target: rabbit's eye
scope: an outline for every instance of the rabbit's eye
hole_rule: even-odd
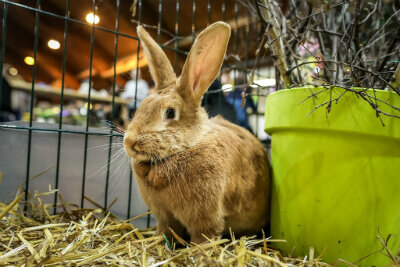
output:
[[[170,107],[166,110],[165,115],[167,119],[174,119],[175,117],[175,112],[174,108]]]

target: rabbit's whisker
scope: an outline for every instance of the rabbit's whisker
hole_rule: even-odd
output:
[[[126,154],[126,156],[121,158],[119,162],[113,172],[109,178],[110,185],[109,188],[110,192],[114,192],[115,190],[113,189],[122,188],[119,186],[123,180],[122,177],[126,177],[125,175],[127,171],[130,168],[129,163],[129,158]],[[122,167],[124,169],[123,172],[122,176],[121,176],[119,171]]]
[[[89,177],[87,178],[88,180],[92,178],[96,175],[98,174],[113,162],[122,156],[125,152],[124,148],[123,147],[119,149],[118,152],[115,153],[110,160],[110,162],[106,164],[102,167]]]
[[[115,123],[110,121],[98,119],[101,122],[109,126],[109,129],[118,129],[119,131],[119,133],[124,134],[125,132],[125,131],[122,127]]]
[[[100,145],[93,147],[87,148],[87,150],[90,150],[102,147],[106,147],[119,146],[123,146],[123,143],[121,142],[117,143],[107,144]]]

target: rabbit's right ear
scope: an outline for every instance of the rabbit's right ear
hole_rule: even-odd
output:
[[[176,76],[171,65],[171,64],[166,55],[159,45],[155,42],[149,34],[142,26],[137,26],[137,32],[139,37],[142,43],[144,48],[144,52],[148,62],[150,71],[153,79],[155,83],[156,90],[159,92],[170,89],[175,86],[176,82]]]

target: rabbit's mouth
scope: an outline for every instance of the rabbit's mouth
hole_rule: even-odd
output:
[[[158,155],[154,153],[142,151],[137,150],[133,148],[131,148],[131,157],[135,159],[136,161],[143,162],[147,163],[158,164],[162,162],[166,159],[170,157],[172,155],[162,156]]]
[[[140,151],[135,149],[136,148],[131,148],[134,153],[135,154],[145,156],[149,156],[149,153],[148,153],[144,151]]]
[[[135,147],[131,146],[125,146],[125,151],[128,156],[138,161],[146,161],[150,158],[151,154],[145,151],[136,149]]]
[[[130,138],[129,136],[125,136],[124,139],[124,146],[126,154],[130,157],[136,161],[141,162],[145,162],[150,161],[159,162],[163,160],[163,158],[167,157],[170,155],[165,151],[153,145],[152,146],[152,142],[147,142],[147,144],[142,141],[137,141],[137,138]]]
[[[139,162],[145,162],[150,160],[151,158],[151,154],[148,153],[143,151],[139,151],[134,149],[130,149],[130,152],[129,150],[128,155],[136,161]]]

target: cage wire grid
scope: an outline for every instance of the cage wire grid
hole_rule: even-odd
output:
[[[0,125],[2,127],[28,131],[28,140],[25,182],[25,201],[27,201],[30,187],[29,181],[31,176],[31,161],[32,153],[31,149],[32,141],[32,132],[37,131],[54,132],[58,134],[57,145],[57,155],[54,181],[55,189],[59,189],[61,145],[64,133],[70,133],[84,135],[83,163],[80,207],[84,208],[85,190],[87,175],[88,141],[89,136],[98,135],[108,137],[108,149],[104,202],[104,210],[108,207],[109,201],[108,197],[109,189],[110,170],[112,165],[112,147],[115,137],[123,137],[123,134],[116,131],[115,124],[116,69],[118,54],[119,36],[126,37],[137,41],[137,63],[139,59],[139,54],[141,47],[139,38],[119,31],[121,7],[121,0],[115,0],[116,10],[115,28],[111,29],[72,18],[70,17],[71,0],[66,0],[65,15],[60,15],[41,9],[41,0],[36,0],[35,7],[7,0],[0,0],[2,11],[0,70],[2,73],[6,47],[7,35],[7,17],[10,6],[28,10],[35,13],[33,53],[34,63],[32,67],[32,76],[29,112],[29,126]],[[69,31],[70,24],[79,24],[90,28],[89,89],[87,95],[87,113],[85,131],[64,129],[62,116],[59,116],[58,129],[40,128],[33,126],[35,98],[35,88],[37,64],[37,56],[40,21],[40,16],[50,16],[64,21],[64,31],[60,101],[60,115],[64,109],[64,97]],[[93,132],[89,129],[91,94],[93,71],[93,56],[95,36],[96,31],[104,31],[114,35],[114,49],[111,110],[111,126],[108,133]],[[175,6],[176,16],[173,43],[172,47],[161,42],[161,33],[166,30],[163,27],[163,0],[158,0],[157,31],[157,43],[164,49],[171,50],[175,53],[172,65],[176,73],[178,66],[178,54],[186,56],[188,52],[178,48],[181,5],[181,0],[175,0]],[[238,34],[239,4],[243,8],[247,8],[245,3],[240,0],[229,0],[233,2],[234,16],[234,22],[237,26],[232,29],[231,43],[233,41],[233,54],[237,54],[239,38]],[[227,0],[222,0],[221,7],[215,7],[211,0],[207,0],[207,25],[212,24],[212,11],[216,8],[221,8],[222,16],[221,20],[226,21]],[[192,21],[191,34],[193,43],[197,33],[202,29],[197,29],[197,15],[199,11],[197,0],[192,1]],[[129,179],[128,206],[126,214],[128,220],[131,216],[133,173],[130,167]],[[224,62],[221,69],[219,79],[226,68],[234,71],[234,82],[236,86],[239,59],[235,59],[234,63],[227,64]],[[254,16],[248,8],[246,14],[249,23],[246,25],[244,41],[248,44],[251,40],[249,34],[251,17]],[[137,24],[143,25],[146,29],[147,25],[142,24],[142,18],[143,0],[137,0]],[[244,69],[246,84],[249,70],[248,56],[245,52]],[[258,124],[259,114],[258,109],[259,101],[256,101],[256,118],[255,135],[258,136]],[[256,28],[258,37],[263,34],[261,23],[257,19]],[[58,193],[55,191],[53,213],[57,212]],[[92,0],[92,11],[95,17],[97,10],[97,1]],[[222,94],[218,94],[218,110],[221,111]],[[262,96],[258,87],[250,95]],[[207,91],[204,97],[205,101],[215,91]],[[139,64],[136,65],[136,87],[138,82]],[[2,75],[0,82],[0,101],[2,96]],[[256,61],[253,71],[258,72],[259,66]],[[147,227],[150,227],[150,213],[147,217]],[[138,94],[135,90],[135,100]],[[133,107],[136,109],[136,100]],[[221,87],[217,91],[223,91]]]

